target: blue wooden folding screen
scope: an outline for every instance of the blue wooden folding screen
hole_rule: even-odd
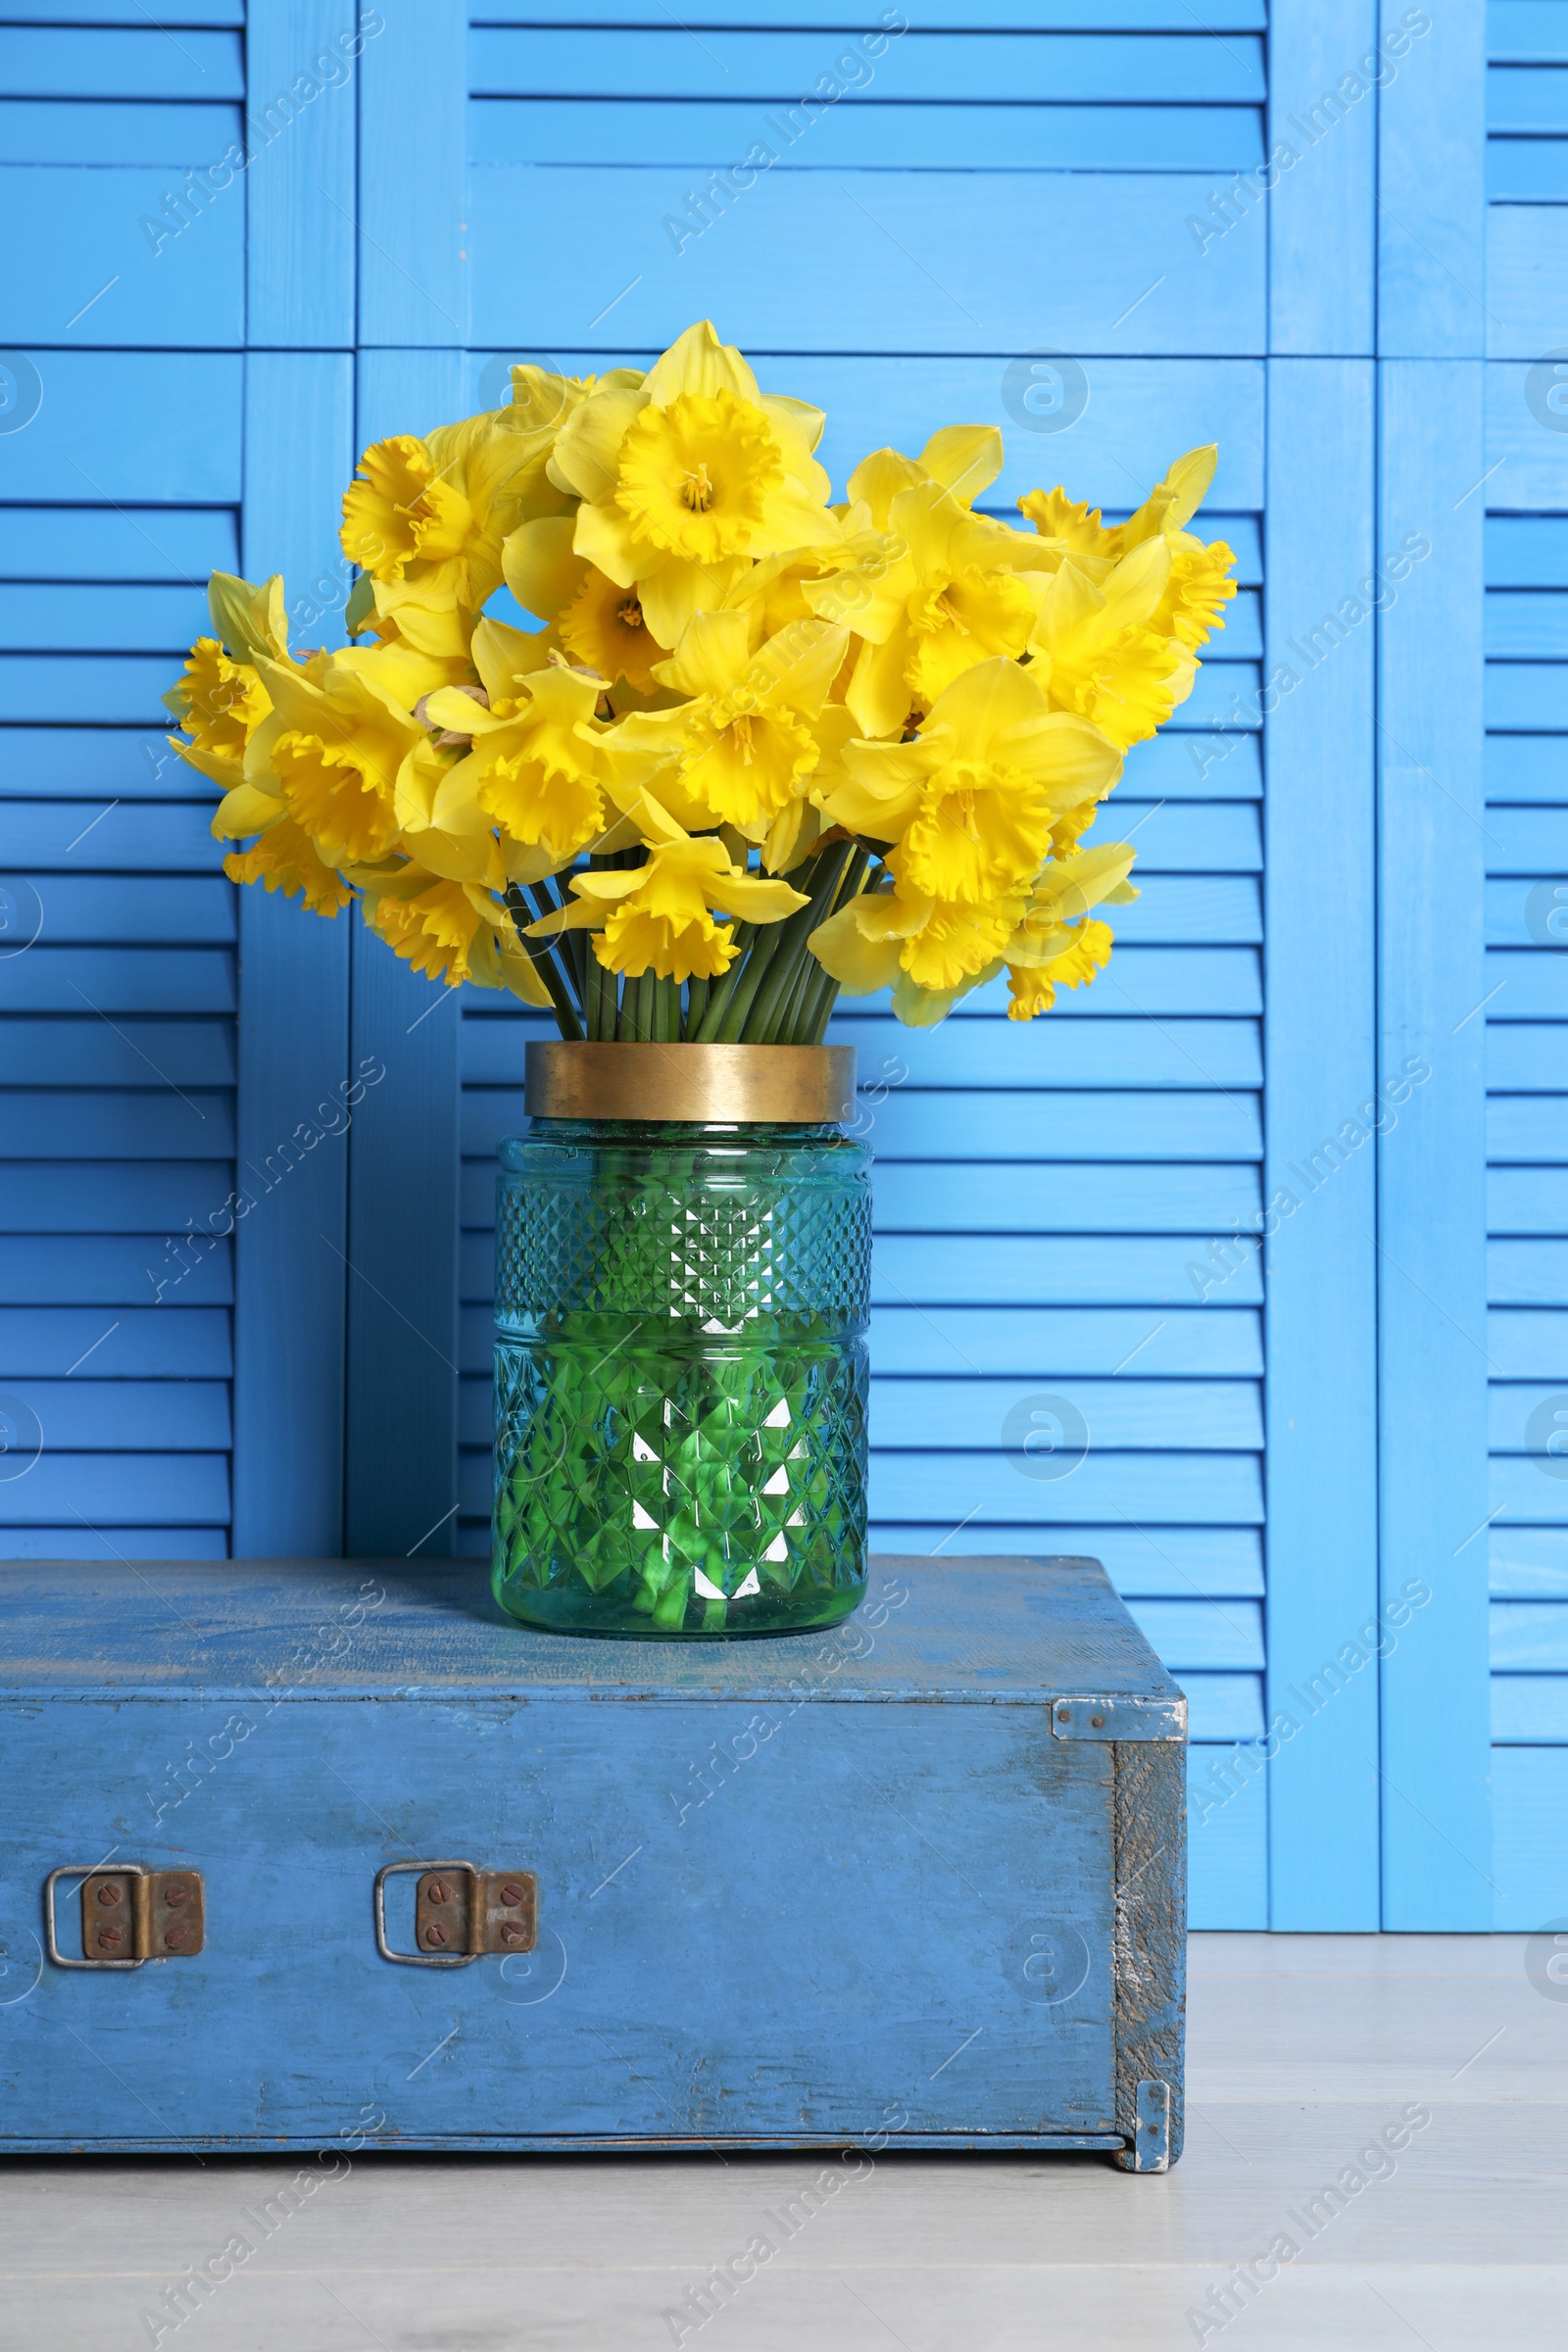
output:
[[[914,450],[944,420],[993,420],[1008,438],[995,511],[1041,483],[1126,513],[1185,448],[1221,444],[1203,527],[1236,548],[1242,591],[1175,728],[1129,759],[1111,828],[1138,841],[1141,898],[1096,989],[1023,1031],[986,995],[930,1034],[849,1004],[878,1165],[873,1513],[884,1548],[1099,1552],[1193,1700],[1194,1915],[1201,1925],[1528,1927],[1568,1906],[1568,1086],[1563,1054],[1568,700],[1568,4],[1446,0],[1442,9],[1322,1],[967,0],[851,12],[834,0],[618,0],[612,11],[456,0],[36,0],[0,13],[0,158],[11,219],[0,352],[0,1528],[14,1555],[480,1551],[486,1537],[492,1152],[519,1118],[524,1013],[430,989],[347,918],[328,924],[222,880],[203,785],[166,753],[158,708],[214,564],[287,573],[295,643],[338,641],[348,581],[332,526],[359,447],[502,400],[514,357],[586,370],[643,359],[707,315],[763,377],[826,407],[834,482],[879,441]]]

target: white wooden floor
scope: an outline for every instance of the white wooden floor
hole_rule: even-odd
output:
[[[1157,2352],[1207,2342],[1231,2352],[1333,2345],[1337,2352],[1517,2352],[1568,2344],[1568,2003],[1534,1989],[1520,1937],[1274,1937],[1237,1934],[1193,1938],[1187,2155],[1168,2177],[1127,2178],[1100,2158],[854,2156],[857,2175],[712,2321],[680,2340],[723,2352]],[[364,2158],[315,2194],[197,2314],[159,2340],[183,2352],[639,2352],[677,2340],[663,2316],[820,2168],[820,2159],[549,2160]],[[297,2162],[0,2163],[0,2346],[7,2352],[125,2352],[156,2340],[143,2316],[189,2264],[205,2260],[297,2166]],[[1362,2159],[1370,2139],[1411,2110],[1428,2115],[1400,2154]],[[1299,2250],[1243,2292],[1230,2281],[1284,2237]]]

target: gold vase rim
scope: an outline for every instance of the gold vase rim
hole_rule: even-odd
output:
[[[699,1043],[563,1041],[529,1041],[525,1057],[525,1108],[531,1117],[659,1122],[743,1124],[834,1124],[855,1117],[856,1054],[853,1047]]]

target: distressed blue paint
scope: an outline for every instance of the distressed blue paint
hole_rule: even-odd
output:
[[[373,2091],[392,2146],[858,2141],[898,2113],[908,2144],[1003,2143],[1126,2133],[1139,2077],[1159,2074],[1181,2102],[1181,1746],[1054,1737],[1051,1707],[1059,1694],[1177,1694],[1097,1565],[1069,1560],[945,1565],[879,1559],[862,1616],[828,1639],[690,1646],[551,1641],[498,1622],[477,1569],[376,1561],[367,1574],[300,1565],[218,1580],[166,1559],[150,1571],[105,1658],[103,1574],[86,1567],[11,1574],[1,1721],[8,1788],[53,1786],[48,1824],[29,1803],[6,1825],[7,1914],[30,1910],[47,1870],[114,1843],[155,1862],[171,1849],[206,1877],[207,1943],[198,1960],[112,1981],[48,1968],[8,2045],[9,2111],[28,2116],[25,2144],[318,2144]],[[396,1970],[374,1951],[369,1893],[380,1864],[438,1852],[537,1873],[541,1952],[525,1973],[487,1961],[454,1975]],[[298,1871],[301,1835],[318,1857],[318,1893],[280,1974],[270,1911]],[[175,2040],[189,2053],[178,2135],[150,2127],[136,2091]],[[1030,1961],[1054,1936],[1069,1945],[1082,1983],[1043,2001]],[[472,2026],[441,2068],[419,2066],[455,2007]],[[60,2055],[74,2020],[111,2069]],[[1140,1957],[1138,1983],[1117,1974],[1117,1913]],[[170,1769],[194,1740],[212,1767],[185,1783]],[[387,1905],[395,1936],[410,1939],[411,1889]],[[662,1953],[660,1996],[649,2002],[648,1950]]]

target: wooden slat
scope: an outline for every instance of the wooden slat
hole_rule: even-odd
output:
[[[40,1019],[13,1015],[0,1025],[0,1083],[9,1086],[122,1086],[208,1088],[234,1082],[235,1047],[232,1024],[226,1020],[112,1022],[87,1015],[81,1018]]]
[[[76,654],[0,654],[0,722],[43,722],[64,714],[88,723],[156,726],[161,719],[161,698],[178,669],[171,655]]]
[[[1489,134],[1510,133],[1537,136],[1568,131],[1568,74],[1560,62],[1544,65],[1490,65],[1487,77],[1487,119]]]
[[[0,499],[134,506],[161,502],[206,506],[237,505],[240,496],[242,359],[234,353],[71,351],[36,354],[44,397],[24,431],[0,437]]]
[[[1194,19],[1182,0],[918,0],[896,13],[916,30],[949,31],[971,21],[988,29],[1037,31],[1093,29],[1114,32],[1150,30],[1192,31]],[[601,27],[611,19],[617,24],[663,29],[671,22],[662,0],[615,0],[612,11],[604,0],[551,0],[550,25]],[[847,20],[845,0],[776,0],[765,13],[789,27],[822,27],[832,39],[844,32]],[[1264,0],[1205,0],[1202,24],[1214,31],[1261,31],[1267,21]],[[473,0],[469,18],[476,26],[513,26],[539,22],[539,10],[526,11],[514,0]],[[734,29],[737,0],[683,0],[679,21],[694,26]],[[28,11],[41,18],[70,5],[70,0],[54,0],[54,8]],[[96,0],[99,7],[122,7],[124,0]]]
[[[1378,1209],[1382,1587],[1388,1595],[1418,1575],[1434,1589],[1419,1645],[1404,1642],[1383,1662],[1383,1926],[1396,1930],[1485,1928],[1492,1914],[1488,1854],[1484,1403],[1489,1355],[1484,1285],[1485,1146],[1481,1023],[1472,1017],[1485,992],[1479,911],[1483,862],[1479,615],[1482,587],[1482,370],[1473,361],[1386,363],[1381,409],[1381,537],[1392,545],[1419,513],[1435,547],[1384,617],[1380,659],[1380,1076],[1395,1076],[1413,1055],[1431,1064],[1418,1122],[1407,1118],[1380,1146]],[[1456,85],[1474,12],[1466,1],[1435,27],[1423,64],[1456,79],[1433,136],[1470,138],[1470,96]],[[1423,273],[1385,249],[1385,273],[1396,285],[1393,330],[1400,343],[1418,334],[1412,304],[1429,293]],[[1458,230],[1445,231],[1455,193],[1444,188],[1422,220],[1452,268],[1468,251]],[[1470,329],[1446,298],[1432,294],[1429,348],[1462,347]],[[1396,205],[1415,163],[1404,126],[1385,149]],[[1442,179],[1430,151],[1424,169]]]
[[[1488,593],[1485,605],[1485,650],[1491,659],[1568,660],[1568,594],[1555,590],[1541,592],[1516,591]]]
[[[1254,36],[1216,37],[1200,33],[1004,32],[978,29],[909,31],[869,58],[861,44],[846,41],[838,53],[853,60],[836,80],[875,96],[848,100],[852,110],[879,101],[1130,101],[1259,102],[1264,92],[1263,44]],[[793,30],[716,29],[699,44],[673,24],[653,30],[479,26],[468,42],[469,89],[474,96],[681,98],[798,100],[834,70],[829,48],[816,36]]]
[[[128,27],[122,19],[121,25],[69,26],[0,25],[0,85],[17,97],[57,98],[237,99],[245,95],[241,39],[235,31],[183,29],[177,41],[155,27]]]
[[[1521,1673],[1499,1674],[1493,1678],[1491,1715],[1493,1740],[1499,1748],[1523,1746],[1527,1748],[1568,1745],[1568,1677],[1557,1671],[1539,1674]]]
[[[176,798],[216,804],[219,788],[174,755],[166,734],[146,729],[0,725],[0,798],[7,802],[45,794],[99,804],[110,799],[162,800]]]
[[[151,1163],[35,1161],[0,1165],[0,1229],[13,1233],[176,1233],[194,1224],[218,1231],[228,1221],[220,1214],[209,1225],[210,1212],[221,1210],[232,1182],[227,1160]]]
[[[1568,663],[1514,662],[1489,664],[1486,679],[1486,718],[1488,726],[1496,729],[1568,729]]]
[[[1494,1167],[1488,1172],[1488,1220],[1491,1233],[1544,1233],[1568,1229],[1568,1169],[1544,1167]]]
[[[232,1302],[231,1255],[228,1242],[214,1237],[180,1247],[177,1237],[88,1235],[63,1237],[0,1235],[0,1292],[12,1305],[194,1306],[227,1305]]]
[[[950,1233],[941,1237],[885,1237],[876,1250],[872,1281],[876,1303],[993,1305],[1136,1304],[1186,1306],[1200,1298],[1213,1270],[1206,1266],[1207,1236],[974,1237]],[[1238,1253],[1245,1261],[1224,1280],[1223,1302],[1234,1307],[1261,1303],[1261,1273],[1256,1250]]]
[[[237,103],[43,100],[0,98],[0,160],[16,165],[126,166],[159,165],[177,175],[219,160],[242,135],[242,110]]]
[[[13,1394],[36,1418],[47,1447],[68,1450],[177,1452],[226,1450],[232,1438],[227,1384],[220,1381],[156,1381],[92,1379],[86,1372],[70,1381],[31,1380],[18,1385]]]
[[[342,1420],[347,1156],[332,1143],[312,1152],[240,1226],[237,1258],[233,1549],[237,1556],[334,1556],[342,1549]],[[282,898],[255,888],[243,892],[240,912],[241,1055],[237,1120],[240,1174],[265,1164],[323,1102],[343,1103],[349,1083],[348,921],[312,918]],[[248,577],[313,578],[338,556],[333,529],[337,501],[352,465],[352,369],[348,359],[329,354],[254,353],[248,360],[244,560]]]
[[[1568,1091],[1568,1025],[1489,1021],[1487,1041],[1487,1077],[1490,1090],[1523,1092]]]
[[[206,591],[200,586],[57,585],[28,581],[24,584],[0,586],[0,652],[35,652],[90,645],[98,656],[148,651],[172,657],[172,667],[196,636],[212,632]]]
[[[1568,1162],[1568,1099],[1556,1097],[1493,1096],[1487,1106],[1487,1157],[1494,1161],[1533,1162]]]
[[[1563,742],[1550,736],[1488,736],[1485,748],[1485,776],[1489,803],[1494,806],[1528,802],[1568,804],[1568,768]]]
[[[1557,0],[1488,0],[1487,23],[1487,44],[1489,59],[1568,62],[1568,31]]]
[[[175,583],[204,597],[207,574],[214,568],[234,569],[238,562],[237,518],[231,509],[122,509],[55,506],[0,510],[0,577],[29,581]]]
[[[155,805],[71,800],[29,802],[8,801],[4,819],[7,850],[16,867],[39,874],[96,868],[119,873],[150,870],[218,874],[228,845],[213,838],[207,807],[185,803]]]
[[[109,1518],[132,1524],[139,1520],[222,1526],[228,1518],[228,1464],[226,1454],[52,1453],[46,1449],[26,1478],[0,1483],[0,1527],[47,1524],[74,1519],[99,1526]]]
[[[1495,467],[1485,485],[1490,508],[1516,511],[1568,508],[1568,436],[1544,426],[1530,405],[1526,389],[1535,391],[1538,402],[1553,381],[1549,369],[1544,384],[1530,382],[1530,367],[1523,362],[1492,362],[1487,368],[1487,467]]]
[[[1257,1383],[1150,1381],[1128,1376],[1112,1381],[1077,1381],[1063,1394],[1087,1424],[1092,1445],[1137,1449],[1260,1450],[1264,1439]],[[964,1446],[999,1449],[998,1476],[1007,1467],[1007,1418],[1018,1407],[1040,1394],[1017,1380],[878,1378],[872,1383],[872,1445],[894,1448]]]
[[[759,102],[644,100],[480,98],[469,107],[469,153],[472,164],[675,165],[693,172],[698,187],[710,172],[742,164],[757,142],[767,142],[780,157],[776,168],[1073,169],[1201,172],[1221,178],[1258,166],[1264,159],[1261,108],[1248,105],[858,103],[833,108],[799,132],[790,146]]]
[[[673,316],[711,315],[740,345],[788,353],[821,348],[821,289],[849,243],[866,262],[857,282],[855,335],[865,352],[1081,349],[1087,352],[1246,355],[1262,349],[1264,252],[1255,214],[1204,256],[1182,225],[1192,188],[1179,174],[945,175],[920,172],[769,172],[721,220],[682,250],[662,223],[684,211],[687,175],[665,171],[487,166],[470,172],[473,339],[497,347],[523,335],[553,346],[608,341],[661,345]],[[1020,246],[1053,254],[1049,279],[1018,271],[1013,257]]]
[[[1486,579],[1489,588],[1568,588],[1568,516],[1488,514],[1485,535]]]
[[[234,1128],[231,1100],[225,1091],[184,1094],[168,1086],[149,1093],[110,1090],[83,1092],[6,1089],[0,1130],[0,1156],[5,1159],[207,1158],[232,1152]]]
[[[1375,1094],[1373,643],[1368,631],[1279,700],[1265,729],[1269,783],[1265,896],[1269,982],[1265,1200],[1299,1200],[1268,1249],[1269,1685],[1272,1703],[1377,1610],[1376,1161],[1364,1149],[1310,1197],[1296,1170]],[[1374,567],[1374,385],[1367,362],[1300,359],[1271,362],[1270,662],[1293,667],[1290,641]],[[1311,1742],[1286,1743],[1269,1769],[1271,1925],[1291,1930],[1362,1931],[1379,1925],[1377,1789],[1364,1761],[1379,1738],[1376,1680],[1362,1677]],[[1317,856],[1325,826],[1340,845],[1331,877]],[[1323,964],[1325,925],[1337,940],[1331,969]],[[1317,312],[1312,333],[1329,333],[1332,306]],[[1335,30],[1348,33],[1347,11],[1336,11]],[[1298,271],[1309,257],[1291,247]]]
[[[1490,1304],[1507,1306],[1568,1306],[1568,1239],[1533,1237],[1526,1239],[1493,1239],[1488,1247],[1488,1296]]]
[[[1487,1315],[1486,1340],[1488,1367],[1494,1378],[1568,1380],[1568,1316],[1552,1310],[1494,1309]]]
[[[1560,1529],[1513,1528],[1504,1523],[1494,1527],[1490,1539],[1490,1591],[1494,1596],[1516,1597],[1568,1596],[1568,1532]]]
[[[102,1014],[232,1011],[235,998],[233,958],[226,951],[184,948],[81,948],[66,950],[39,944],[24,955],[0,960],[0,1010],[79,1013],[86,1006]]]
[[[1561,206],[1545,205],[1497,205],[1489,208],[1487,241],[1487,355],[1494,360],[1535,359],[1544,351],[1560,350],[1568,336],[1568,222]]]
[[[177,1303],[112,1310],[69,1306],[47,1307],[0,1307],[0,1357],[10,1377],[67,1378],[90,1365],[92,1378],[225,1378],[231,1369],[229,1315],[225,1308],[189,1307]]]
[[[30,234],[12,248],[8,292],[8,326],[21,342],[48,345],[70,342],[98,345],[230,346],[244,340],[244,193],[229,166],[227,185],[175,211],[166,204],[172,172],[166,167],[0,166],[0,201],[9,217],[28,219]],[[6,41],[0,30],[0,75],[6,72]]]

